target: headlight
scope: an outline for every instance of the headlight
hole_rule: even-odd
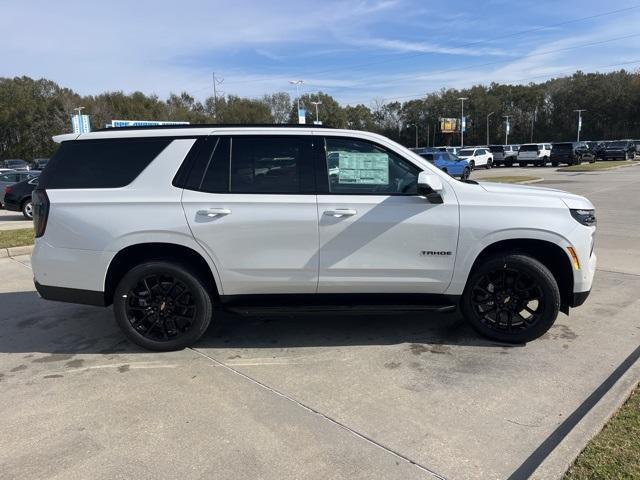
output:
[[[582,209],[570,209],[571,214],[574,219],[583,225],[588,226],[596,226],[597,223],[595,214],[595,210],[589,209],[590,210]]]

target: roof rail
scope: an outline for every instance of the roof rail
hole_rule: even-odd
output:
[[[323,125],[307,124],[179,124],[177,125],[156,125],[138,126],[116,127],[102,128],[92,131],[96,132],[130,130],[151,130],[174,129],[207,128],[227,128],[250,127],[288,128],[317,128],[332,129],[333,127]]]

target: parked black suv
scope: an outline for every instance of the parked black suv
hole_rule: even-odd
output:
[[[596,161],[595,155],[588,146],[586,142],[563,142],[559,143],[553,143],[550,155],[550,159],[552,166],[557,166],[561,163],[569,165],[574,165],[579,164],[585,161],[592,163]]]
[[[605,143],[600,153],[600,157],[604,160],[614,160],[618,159],[629,160],[634,158],[636,150],[636,146],[632,141],[626,140],[622,140],[618,141],[613,141]]]

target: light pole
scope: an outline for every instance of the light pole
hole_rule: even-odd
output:
[[[578,143],[580,140],[580,135],[582,124],[582,112],[588,111],[585,109],[576,109],[578,110],[573,110],[578,113],[578,119],[577,138]]]
[[[508,145],[508,137],[510,125],[509,124],[509,118],[512,116],[506,115],[502,116],[506,119],[505,134],[505,145]]]
[[[490,142],[489,124],[489,120],[490,116],[494,114],[496,112],[490,112],[486,117],[486,130],[487,142],[487,146],[489,146]]]
[[[315,104],[316,119],[315,124],[318,125],[320,124],[319,119],[318,110],[318,106],[322,104],[322,102],[320,101],[313,101],[311,102],[314,106]]]
[[[298,115],[299,117],[300,105],[300,95],[299,90],[300,86],[305,82],[302,80],[290,80],[289,83],[296,86],[297,105]]]
[[[467,97],[461,97],[457,99],[461,101],[461,124],[460,128],[461,132],[461,147],[465,146],[464,145],[464,132],[465,128],[464,107],[464,101],[468,99]]]
[[[415,127],[415,147],[418,148],[418,125],[416,124],[410,124],[406,126],[409,127]]]

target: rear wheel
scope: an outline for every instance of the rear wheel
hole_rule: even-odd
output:
[[[520,161],[519,164],[519,166],[523,168],[527,166],[527,163],[525,162]]]
[[[492,168],[493,161],[491,160],[493,159],[488,159],[486,165],[485,164],[485,169],[488,169]]]
[[[180,264],[164,261],[153,261],[136,266],[125,275],[117,286],[114,297],[114,311],[117,323],[130,341],[146,349],[160,351],[178,350],[192,345],[199,339],[209,326],[212,316],[212,300],[202,281],[189,270]]]
[[[24,217],[30,220],[34,219],[33,218],[33,207],[31,198],[27,198],[27,199],[23,201],[21,209],[22,212]]]
[[[553,167],[557,167],[559,166],[559,162],[555,161],[552,161],[551,164]]]
[[[560,295],[557,283],[550,271],[540,262],[528,256],[519,254],[495,255],[484,262],[471,274],[461,300],[461,308],[463,315],[473,328],[483,335],[498,341],[520,343],[531,341],[543,335],[555,322],[560,308]]]

